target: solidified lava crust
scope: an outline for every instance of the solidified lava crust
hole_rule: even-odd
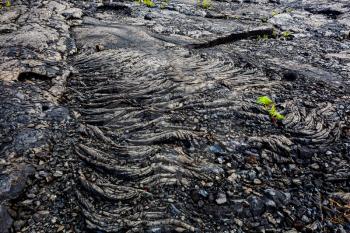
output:
[[[232,233],[255,232],[332,232],[350,233],[350,5],[348,0],[255,0],[210,1],[208,8],[204,3],[186,0],[154,1],[155,7],[132,1],[68,1],[18,0],[0,9],[0,232],[219,232]],[[256,103],[260,96],[269,96],[277,111],[284,116],[283,120],[271,119],[266,108]]]

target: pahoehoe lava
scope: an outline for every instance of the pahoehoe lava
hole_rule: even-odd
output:
[[[270,0],[213,2],[209,9],[204,9],[187,0],[170,1],[166,6],[155,0],[157,7],[152,8],[130,1],[38,1],[19,1],[9,8],[0,20],[7,23],[4,29],[0,27],[2,66],[0,74],[0,136],[0,167],[0,230],[4,232],[167,232],[348,232],[350,228],[350,90],[349,35],[350,5],[345,0],[331,1]],[[278,122],[272,121],[264,108],[256,104],[257,97],[269,95],[286,119]],[[294,36],[286,36],[286,30]],[[10,36],[14,42],[8,45]]]

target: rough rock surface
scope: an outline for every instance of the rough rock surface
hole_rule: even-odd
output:
[[[199,3],[187,0],[157,2],[153,8],[130,1],[33,1],[19,0],[0,11],[0,232],[300,232],[350,232],[350,3],[346,0],[252,0],[212,1],[209,9],[204,9]],[[271,121],[265,110],[255,102],[258,96],[269,95],[286,118],[280,122]]]

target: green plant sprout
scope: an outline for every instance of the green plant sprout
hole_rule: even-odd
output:
[[[11,5],[11,1],[10,0],[6,0],[5,5],[6,7],[10,7]]]
[[[211,5],[210,1],[208,0],[202,0],[202,6],[204,9],[208,9]]]
[[[139,0],[137,1],[141,4],[142,3],[148,7],[155,7],[155,3],[151,0]]]
[[[272,16],[275,16],[279,14],[275,9],[273,12],[272,10]]]
[[[211,5],[211,4],[210,0],[197,0],[197,6],[199,6],[204,9],[209,9]]]
[[[163,0],[161,4],[160,9],[165,9],[165,8],[169,3],[170,0]]]
[[[209,9],[211,6],[211,0],[197,0],[197,6],[202,8],[205,9]],[[151,0],[136,0],[139,4],[143,4],[151,8],[156,7],[156,3],[155,3]],[[163,0],[160,5],[159,8],[162,9],[166,8],[166,7],[169,3],[170,0]],[[1,4],[0,7],[1,9]],[[11,0],[7,0],[9,1]]]
[[[279,113],[276,109],[275,104],[269,97],[265,96],[261,96],[257,98],[257,103],[263,105],[265,111],[266,110],[268,112],[271,118],[273,123],[276,123],[276,120],[280,120],[280,121],[284,119],[285,117],[285,116]]]
[[[269,112],[269,114],[272,119],[281,120],[283,120],[285,118],[284,115],[280,114],[276,109],[275,105],[272,105],[271,109],[267,111]]]
[[[262,96],[258,98],[257,101],[258,104],[264,105],[264,107],[268,107],[273,104],[273,102],[269,97],[265,96]]]
[[[151,0],[143,0],[143,3],[148,7],[155,7],[155,3]]]
[[[292,34],[290,31],[286,31],[282,32],[281,36],[282,34],[282,38],[283,37],[286,39],[290,37]]]
[[[268,34],[264,34],[261,36],[262,35],[258,35],[256,39],[260,41],[267,41],[269,39],[269,35]]]
[[[291,13],[295,10],[292,8],[288,8],[287,7],[286,12],[290,14]]]

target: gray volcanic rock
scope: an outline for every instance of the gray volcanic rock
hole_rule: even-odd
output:
[[[51,158],[56,151],[57,146],[53,147],[59,138],[64,138],[54,129],[59,127],[63,130],[70,120],[68,110],[59,104],[65,91],[66,80],[70,73],[69,66],[66,62],[67,56],[72,55],[76,50],[74,42],[70,35],[69,27],[73,22],[67,20],[61,15],[63,10],[68,10],[73,6],[67,1],[38,1],[30,3],[26,1],[15,1],[11,7],[3,7],[0,16],[0,61],[0,145],[0,201],[1,205],[0,226],[0,232],[9,232],[12,224],[12,218],[16,218],[16,231],[26,230],[28,217],[32,216],[29,210],[40,208],[40,203],[45,203],[45,195],[50,193],[41,186],[41,182],[37,182],[39,171],[45,163],[45,170],[56,169],[57,164]],[[36,194],[34,200],[24,200],[26,192],[31,191]],[[11,218],[4,206],[11,206]],[[45,176],[45,182],[50,181],[50,176]],[[13,202],[21,207],[12,206]],[[64,160],[59,162],[63,166]]]
[[[3,202],[5,200],[12,199],[16,199],[23,191],[26,185],[26,182],[28,178],[28,176],[33,174],[34,172],[34,168],[29,165],[23,164],[21,164],[14,168],[8,168],[7,170],[3,170],[0,179],[1,186],[0,187],[0,202]]]
[[[64,10],[60,13],[67,19],[81,19],[83,14],[82,10],[78,8],[70,8],[68,9]]]
[[[3,206],[0,205],[0,232],[6,233],[10,232],[10,228],[13,222],[13,220],[9,214],[8,213],[7,209]]]
[[[4,33],[0,35],[1,70],[0,75],[0,79],[6,81],[13,81],[17,79],[22,72],[31,72],[35,74],[52,78],[61,74],[62,70],[56,66],[65,67],[64,60],[71,51],[76,49],[70,45],[69,22],[66,22],[61,14],[61,10],[65,9],[69,12],[70,8],[68,3],[59,3],[52,1],[44,3],[40,1],[36,7],[28,7],[22,4],[17,4],[10,8],[5,14],[1,15],[0,22],[8,28],[3,28]],[[69,47],[63,49],[62,46]]]

